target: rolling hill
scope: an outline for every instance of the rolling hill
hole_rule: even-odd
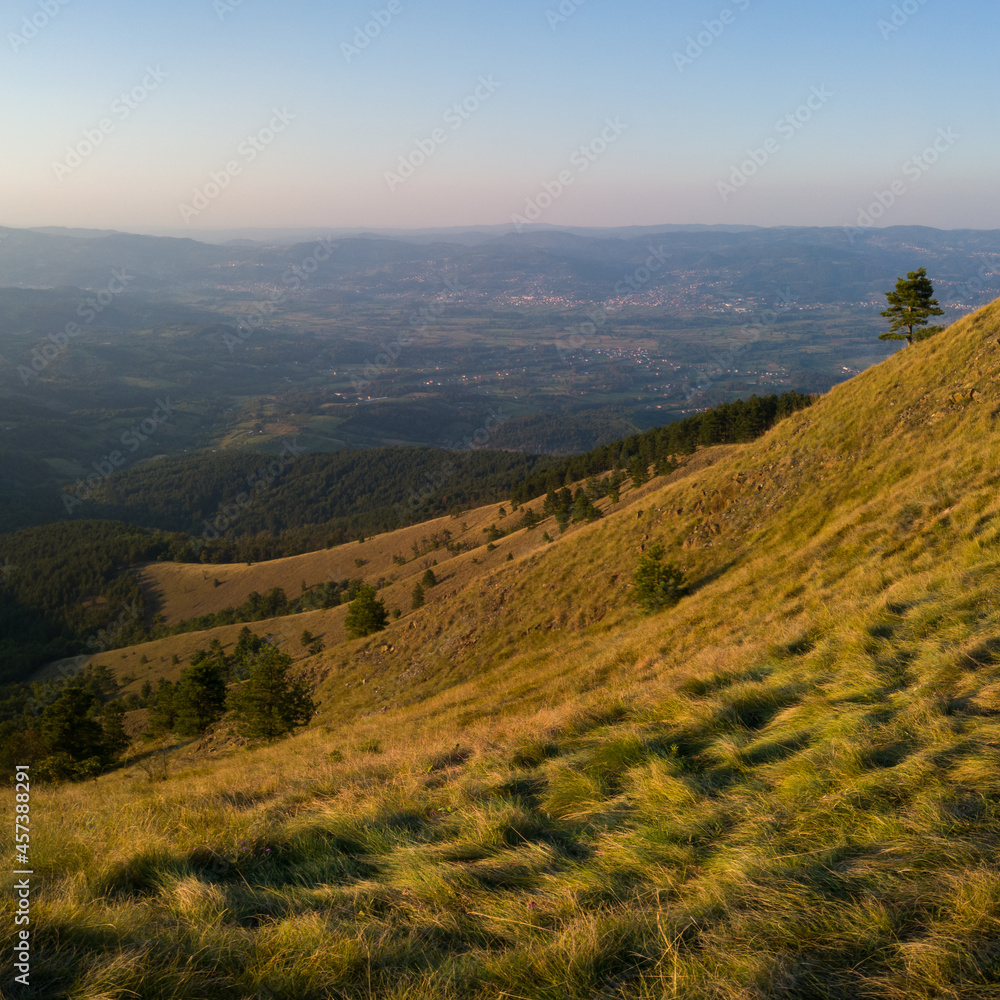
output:
[[[438,562],[431,601],[368,639],[341,641],[342,607],[255,625],[292,651],[301,628],[325,631],[327,649],[298,663],[322,704],[309,729],[271,747],[240,747],[222,724],[205,739],[165,751],[166,778],[154,782],[150,748],[137,744],[131,765],[88,784],[33,789],[34,940],[32,996],[87,998],[454,998],[974,998],[996,996],[1000,985],[1000,596],[995,585],[1000,565],[1000,302],[841,385],[751,444],[702,449],[674,474],[626,495],[599,520],[559,534],[552,521]],[[148,582],[177,617],[221,599],[210,594],[351,568],[355,552],[369,552],[365,573],[397,572],[386,603],[397,606],[423,565],[391,563],[408,539],[391,535],[271,566],[210,568],[226,585],[216,588],[199,567],[151,567]],[[685,570],[692,592],[670,611],[639,614],[629,584],[640,555],[657,543]],[[142,656],[150,676],[213,637],[200,632],[100,656],[135,685]],[[497,514],[487,507],[463,517],[473,534]],[[3,946],[12,948],[13,921],[4,920]],[[240,627],[215,630],[228,646]]]

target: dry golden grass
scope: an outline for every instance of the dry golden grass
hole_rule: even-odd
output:
[[[667,481],[654,481],[601,521],[542,544],[551,523],[441,564],[430,604],[374,637],[334,645],[301,665],[315,681],[322,710],[308,731],[264,749],[173,750],[168,780],[152,783],[133,765],[88,785],[37,789],[38,986],[47,996],[177,998],[586,998],[904,997],[921,999],[994,997],[1000,984],[1000,601],[999,304],[841,386],[750,445],[706,450]],[[642,549],[663,543],[693,581],[692,593],[669,612],[642,618],[630,598],[630,577]],[[291,641],[305,627],[335,636],[338,609],[257,626]],[[386,595],[407,594],[412,578],[401,574]],[[367,543],[391,561],[392,539]]]
[[[300,595],[303,580],[310,586],[330,580],[361,578],[374,584],[379,578],[412,574],[423,560],[414,561],[413,544],[444,530],[451,531],[455,540],[469,541],[477,545],[483,542],[482,528],[497,519],[497,504],[465,513],[459,518],[444,517],[390,533],[311,553],[252,564],[197,564],[151,563],[139,573],[141,583],[153,599],[168,625],[242,604],[251,592],[265,593],[275,587],[282,587],[291,599]],[[396,554],[410,561],[404,568],[391,561]],[[449,555],[441,549],[432,558]],[[364,559],[364,566],[356,566],[356,559]],[[468,526],[466,532],[461,530],[462,522]]]

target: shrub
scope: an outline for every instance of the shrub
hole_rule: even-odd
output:
[[[652,613],[675,605],[688,591],[684,575],[681,569],[673,563],[662,563],[665,551],[662,545],[655,545],[641,558],[633,577],[635,599],[645,612]]]

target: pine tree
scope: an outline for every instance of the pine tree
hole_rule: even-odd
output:
[[[656,476],[665,476],[671,474],[677,467],[667,452],[658,452],[655,459],[654,468]]]
[[[421,583],[424,588],[431,588],[437,585],[437,580],[436,576],[431,568],[428,568],[423,575],[421,579]]]
[[[363,637],[385,629],[388,623],[388,615],[383,601],[376,598],[376,591],[374,587],[363,585],[359,590],[358,595],[351,603],[344,621],[345,628],[350,638]]]
[[[418,581],[414,586],[412,593],[411,609],[416,610],[423,607],[425,599],[424,590],[423,586]]]
[[[654,545],[642,558],[633,576],[634,594],[637,601],[644,610],[651,613],[670,607],[677,603],[688,591],[682,571],[675,564],[662,564],[665,551],[662,545]]]
[[[264,645],[253,658],[248,667],[247,680],[234,689],[230,697],[230,702],[238,728],[243,735],[249,738],[275,739],[288,733],[296,726],[307,724],[317,708],[304,681],[289,679],[288,674],[292,658],[269,645]]]
[[[150,711],[149,720],[151,730],[155,733],[172,731],[176,722],[175,687],[173,683],[161,678],[158,685]]]
[[[629,475],[635,487],[639,487],[645,484],[649,479],[647,462],[640,456],[636,456],[628,462],[628,469]]]
[[[570,512],[571,508],[560,506],[555,513],[555,519],[561,533],[565,531],[569,524],[570,520]]]
[[[245,678],[248,666],[253,657],[258,653],[265,643],[263,639],[250,631],[248,627],[244,625],[238,636],[233,655],[229,661],[229,667],[228,680],[241,680]]]
[[[52,755],[65,755],[76,764],[93,759],[104,760],[110,756],[101,724],[94,718],[94,711],[100,704],[94,694],[81,684],[71,684],[64,689],[58,698],[44,709],[39,727]]]
[[[203,659],[188,667],[182,674],[174,693],[175,720],[173,728],[181,736],[195,736],[205,731],[209,725],[221,718],[224,710],[226,698],[226,684],[222,667],[214,659]]]
[[[128,747],[130,741],[124,727],[125,706],[121,700],[113,700],[104,706],[100,719],[103,735],[103,741],[107,752],[115,757]]]
[[[944,327],[927,325],[930,316],[939,316],[944,314],[933,294],[932,282],[926,277],[926,268],[922,268],[908,273],[906,279],[898,278],[894,291],[886,292],[889,307],[880,314],[892,321],[890,330],[879,335],[880,340],[906,340],[909,347],[916,340],[926,339],[941,331]]]

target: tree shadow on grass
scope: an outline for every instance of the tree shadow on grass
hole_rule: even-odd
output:
[[[689,594],[693,594],[715,582],[740,563],[740,558],[735,558],[728,561],[721,566],[710,571],[701,577],[688,583],[687,588]]]

